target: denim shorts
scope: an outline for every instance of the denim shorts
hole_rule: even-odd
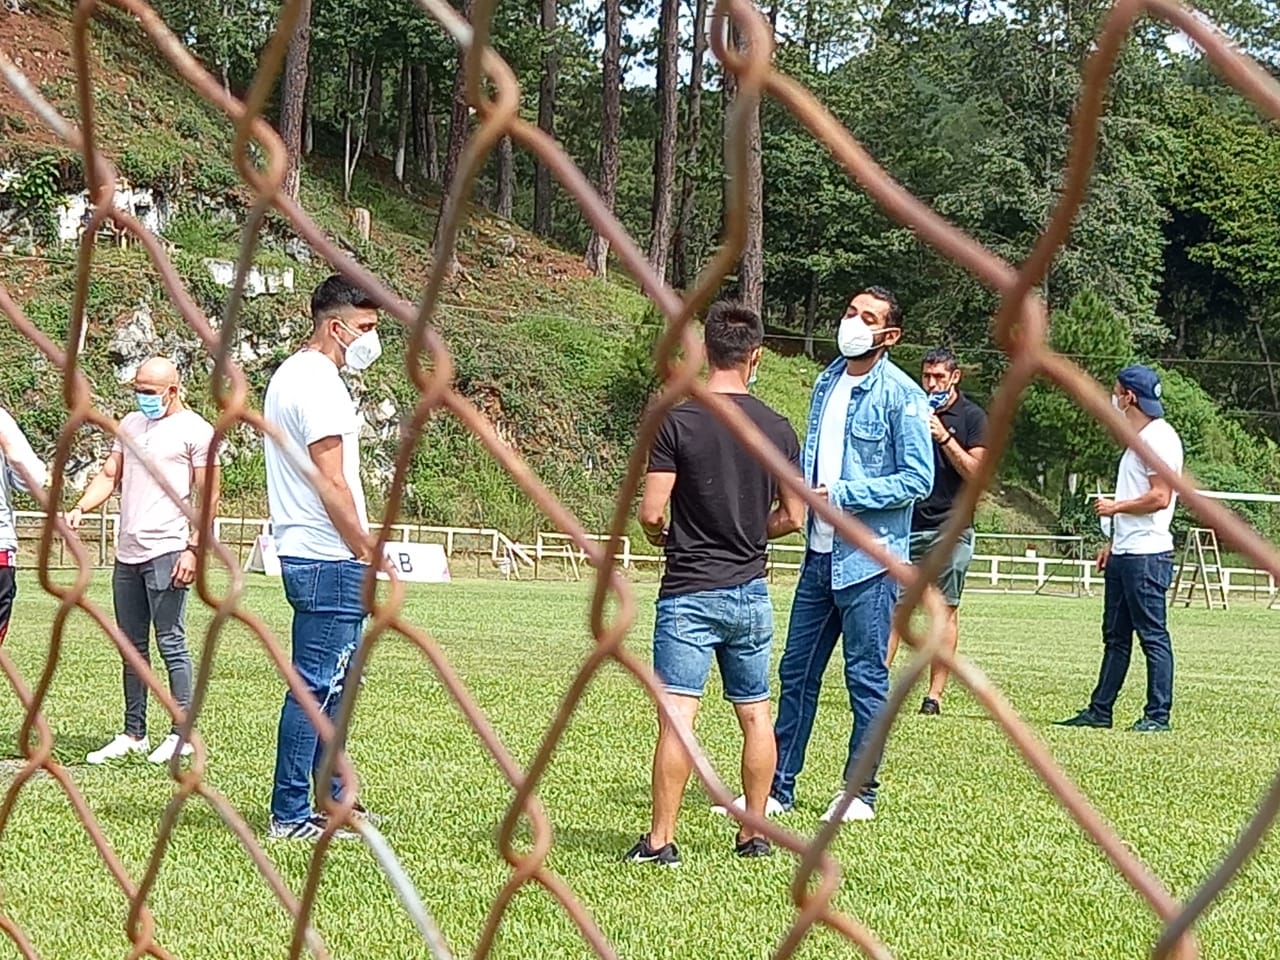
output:
[[[701,698],[705,690],[713,652],[716,658],[723,682],[725,699],[733,703],[751,703],[768,699],[773,625],[772,605],[763,577],[742,585],[658,598],[653,651],[654,670],[668,693]]]
[[[974,530],[968,527],[962,533],[938,575],[936,583],[947,605],[954,608],[959,606],[968,569],[972,560],[974,551]],[[918,564],[933,546],[941,530],[912,530],[909,541],[909,559],[912,564]]]

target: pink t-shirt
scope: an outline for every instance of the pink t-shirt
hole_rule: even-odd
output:
[[[111,450],[121,452],[123,459],[120,481],[120,520],[116,556],[121,563],[140,564],[169,553],[183,550],[189,542],[190,526],[187,519],[144,465],[117,437]],[[150,420],[139,411],[131,412],[122,419],[120,428],[152,463],[171,488],[183,499],[189,499],[192,491],[193,469],[209,464],[209,447],[213,437],[213,426],[191,410],[183,410],[157,420]]]

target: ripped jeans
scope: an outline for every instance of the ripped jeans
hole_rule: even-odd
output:
[[[329,719],[336,718],[348,666],[361,638],[365,617],[361,594],[368,566],[352,561],[329,561],[280,557],[285,596],[293,610],[292,633],[292,665]],[[314,779],[318,798],[321,787],[318,781],[325,746],[291,690],[287,691],[280,717],[271,812],[276,820],[286,823],[300,822],[313,814],[308,798],[310,782]],[[332,798],[339,798],[342,783],[336,772],[330,787]]]

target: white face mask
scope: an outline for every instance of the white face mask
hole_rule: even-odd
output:
[[[875,348],[875,332],[857,315],[844,317],[840,323],[837,339],[838,348],[843,356],[848,359],[855,359],[863,357]]]
[[[362,334],[357,334],[354,340],[344,348],[344,362],[346,367],[356,371],[363,371],[381,356],[381,344],[376,330],[370,330]],[[341,325],[353,334],[357,332],[346,325]]]
[[[1111,403],[1114,409],[1119,411],[1123,409],[1120,407],[1119,398],[1115,394],[1111,394]]]

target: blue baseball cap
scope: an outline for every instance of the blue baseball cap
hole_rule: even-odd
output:
[[[1147,415],[1154,418],[1164,417],[1164,409],[1161,401],[1162,389],[1159,377],[1152,368],[1138,363],[1122,369],[1116,379],[1124,389],[1130,391],[1136,396],[1138,407]]]

